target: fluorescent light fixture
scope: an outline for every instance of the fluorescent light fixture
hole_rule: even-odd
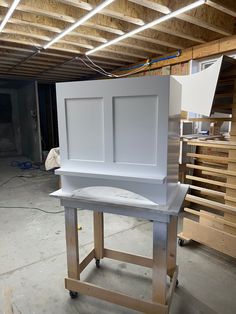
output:
[[[202,5],[207,1],[205,0],[198,0],[198,1],[172,12],[157,19],[138,28],[114,39],[91,50],[90,50],[85,54],[88,55],[92,54],[95,52],[111,45],[115,44],[120,41],[132,36],[147,29],[159,24],[179,15]]]
[[[87,21],[88,20],[104,8],[113,2],[115,0],[107,0],[105,1],[104,1],[99,5],[92,10],[87,14],[84,16],[79,20],[66,29],[58,35],[52,40],[43,47],[45,49],[49,48],[49,47],[62,38],[76,28]]]
[[[6,24],[12,15],[18,4],[19,4],[20,0],[14,0],[7,13],[5,17],[2,21],[0,25],[0,31],[1,33],[3,29]]]

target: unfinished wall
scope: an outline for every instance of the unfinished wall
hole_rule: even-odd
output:
[[[21,131],[22,143],[22,154],[27,157],[31,160],[35,162],[41,161],[41,144],[39,124],[38,104],[37,95],[37,82],[30,82],[25,85],[19,88],[17,92],[19,107],[19,114]]]
[[[184,63],[179,63],[174,65],[170,65],[151,70],[146,70],[129,76],[136,77],[143,76],[168,75],[188,75],[189,73],[189,62],[182,62]]]

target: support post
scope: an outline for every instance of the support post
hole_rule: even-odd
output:
[[[168,232],[168,224],[162,222],[154,221],[153,224],[153,277],[153,302],[157,302],[161,304],[166,304],[167,294],[167,254]]]
[[[97,259],[102,259],[104,256],[104,221],[103,212],[95,212],[93,213],[94,217],[94,239],[95,257]]]
[[[65,225],[66,239],[67,255],[67,259],[68,277],[74,279],[80,279],[79,260],[79,247],[78,232],[77,213],[77,209],[75,208],[65,207]]]
[[[168,275],[172,278],[176,269],[176,252],[177,232],[177,224],[178,218],[175,216],[170,216],[170,222],[168,225],[168,234],[167,253],[167,269]]]

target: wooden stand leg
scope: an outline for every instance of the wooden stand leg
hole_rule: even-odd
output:
[[[80,279],[79,260],[79,247],[78,234],[77,213],[77,209],[72,208],[68,207],[65,207],[65,223],[66,239],[67,255],[67,259],[68,277],[74,279]]]
[[[94,239],[95,257],[97,259],[102,259],[104,256],[104,221],[103,212],[94,212]]]
[[[177,232],[177,217],[173,216],[170,216],[170,222],[168,225],[168,235],[167,254],[167,269],[168,275],[172,278],[176,269],[176,252]]]
[[[167,294],[167,250],[168,230],[167,223],[165,223],[154,221],[153,224],[153,301],[162,304],[166,304]]]

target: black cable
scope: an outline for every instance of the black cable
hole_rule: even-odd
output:
[[[43,212],[47,214],[57,214],[65,212],[63,211],[65,210],[53,212],[47,211],[43,209],[37,207],[33,207],[19,206],[0,206],[0,208],[5,209],[3,208],[14,209],[32,209],[37,210]]]
[[[19,177],[17,175],[12,177],[0,184],[0,187],[4,186],[6,184],[12,180],[13,179]]]
[[[14,177],[11,177],[2,183],[1,182],[0,187],[4,186],[5,185],[13,179],[16,178],[27,178],[31,179],[43,177],[49,176],[54,173],[44,173],[46,174],[37,175],[33,176],[35,175],[22,174],[13,176]]]

